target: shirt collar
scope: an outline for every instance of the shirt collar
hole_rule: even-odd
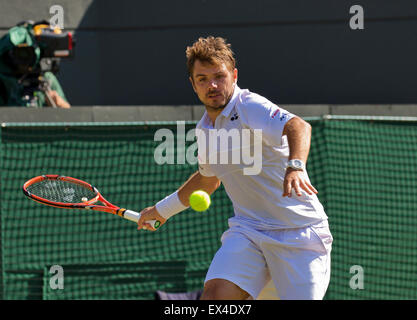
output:
[[[241,90],[238,86],[239,85],[235,84],[234,92],[229,102],[220,114],[227,118],[235,105],[239,94]]]

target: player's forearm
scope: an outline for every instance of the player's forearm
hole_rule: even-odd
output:
[[[213,193],[217,189],[221,182],[215,177],[206,177],[202,176],[199,172],[196,172],[175,192],[156,203],[153,209],[157,209],[155,211],[158,216],[163,218],[168,219],[174,215],[187,209],[190,205],[189,198],[192,193],[197,190],[203,190],[209,194]]]
[[[299,159],[306,163],[307,161],[310,148],[311,140],[311,125],[305,121],[298,117],[294,117],[286,124],[284,128],[283,135],[286,135],[287,137],[289,148],[289,160],[294,159]]]
[[[197,190],[202,190],[206,192],[210,195],[220,186],[220,180],[215,177],[203,177],[197,170],[178,190],[178,196],[180,200],[185,206],[189,206],[189,198],[192,193]]]

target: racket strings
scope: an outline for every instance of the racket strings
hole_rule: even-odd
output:
[[[66,181],[58,180],[43,180],[27,187],[27,191],[36,196],[40,197],[49,201],[65,203],[82,203],[85,198],[89,200],[95,197],[97,194],[86,186],[84,186]]]

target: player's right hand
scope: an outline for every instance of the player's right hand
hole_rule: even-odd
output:
[[[148,207],[144,209],[140,212],[141,216],[139,220],[138,221],[138,230],[144,229],[152,231],[157,231],[151,225],[146,222],[146,221],[151,220],[155,220],[160,221],[161,224],[159,228],[165,223],[167,219],[163,218],[158,212],[154,206],[151,207]]]

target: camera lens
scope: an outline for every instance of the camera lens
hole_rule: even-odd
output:
[[[36,61],[36,55],[33,47],[14,47],[11,51],[11,58],[15,65],[23,65],[29,67],[34,65]]]

